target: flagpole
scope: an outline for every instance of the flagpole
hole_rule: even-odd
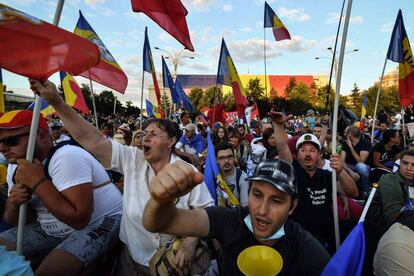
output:
[[[336,86],[334,108],[333,117],[332,140],[332,153],[336,153],[337,126],[338,124],[338,114],[340,95],[341,80],[343,63],[348,29],[352,6],[352,0],[349,0],[348,3],[342,37],[341,44],[339,63],[336,82]],[[335,234],[336,249],[338,249],[340,245],[339,224],[338,214],[337,191],[337,173],[335,169],[332,172],[332,187],[333,209]]]
[[[376,119],[377,110],[379,101],[379,97],[381,92],[382,86],[383,77],[385,73],[385,69],[387,64],[388,57],[386,56],[384,64],[382,71],[382,74],[381,74],[379,86],[376,98],[376,101],[374,111],[373,121],[372,125],[371,140],[371,144],[373,144],[374,136],[375,125]]]
[[[264,61],[265,77],[265,86],[266,100],[268,103],[268,97],[267,80],[267,61],[266,56],[267,58],[266,53],[266,29],[264,26],[263,30],[264,28]]]
[[[143,106],[144,88],[144,69],[142,72],[142,77],[141,94],[140,111],[140,129],[142,129],[142,124],[143,118],[142,114]],[[155,90],[155,85],[154,88]]]
[[[117,98],[118,97],[114,96],[114,107],[113,112],[114,116],[116,112],[116,106]]]
[[[332,59],[331,65],[329,78],[327,91],[325,107],[325,112],[328,113],[329,100],[331,87],[332,77],[333,72],[335,63],[336,61],[336,55],[338,40],[340,32],[340,28],[342,20],[342,18],[346,0],[343,0],[340,16],[338,24],[337,32],[335,40],[335,42]]]
[[[94,112],[95,124],[98,129],[99,129],[97,113],[95,99],[93,89],[92,81],[90,77],[90,73],[89,75],[90,85],[91,92],[91,96]]]
[[[405,118],[404,120],[405,115],[405,111],[402,107],[401,111],[402,119],[402,133],[404,133],[405,129]],[[405,149],[407,145],[406,138],[406,134],[403,135],[404,149]],[[409,136],[409,133],[408,134]]]
[[[33,111],[33,114],[30,131],[26,155],[26,160],[32,162],[33,158],[34,151],[37,133],[39,119],[40,117],[41,102],[41,98],[38,94],[35,97],[35,103]],[[27,203],[22,203],[19,208],[19,213],[17,235],[17,239],[16,248],[17,254],[22,255],[24,242],[24,228],[26,223],[27,211]],[[57,26],[59,23],[64,4],[64,0],[59,0],[56,8],[55,15],[53,21],[53,25]]]
[[[377,189],[378,189],[379,186],[378,183],[374,183],[372,189],[365,205],[362,213],[358,222],[358,224],[364,221],[369,208],[371,204]]]

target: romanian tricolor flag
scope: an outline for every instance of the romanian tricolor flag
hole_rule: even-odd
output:
[[[0,67],[0,112],[3,113],[5,112],[5,101],[4,96],[5,98],[4,91],[5,93],[4,88],[2,76],[2,70]]]
[[[214,146],[211,139],[210,130],[207,133],[208,144],[207,145],[207,154],[205,164],[204,177],[204,181],[210,193],[210,194],[217,204],[221,206],[226,205],[230,205],[234,206],[239,205],[239,201],[234,195],[229,187],[222,177],[217,163],[215,153]]]
[[[150,117],[161,118],[161,116],[159,112],[157,111],[157,107],[153,106],[153,104],[148,100],[146,100],[146,108],[147,116]]]
[[[279,41],[287,39],[291,39],[290,35],[287,29],[283,23],[281,21],[267,2],[265,2],[264,19],[264,28],[271,28],[273,29],[273,33],[276,40],[277,41]]]
[[[87,70],[97,64],[99,60],[99,51],[96,45],[69,32],[32,16],[4,5],[0,4],[0,47],[0,67],[6,70],[34,79],[44,81],[54,73],[64,70],[77,75]]]
[[[238,115],[239,119],[244,118],[244,114],[247,104],[246,94],[243,87],[242,83],[238,74],[225,42],[223,38],[221,48],[219,61],[217,79],[217,83],[225,85],[232,86]]]
[[[57,111],[44,100],[41,97],[41,104],[40,113],[45,117],[49,116],[56,112]],[[29,106],[27,109],[30,110],[34,110],[35,102],[34,100]]]
[[[391,38],[390,44],[388,49],[387,58],[395,62],[399,62],[399,79],[400,101],[401,106],[405,107],[414,102],[414,57],[407,34],[405,28],[404,24],[401,10],[399,10],[394,27]]]
[[[66,72],[60,71],[60,76],[62,88],[65,96],[65,99],[66,103],[79,111],[85,114],[89,114],[89,109],[86,103],[81,90],[76,81],[70,74]]]
[[[361,113],[361,117],[360,122],[357,122],[356,124],[359,128],[359,129],[363,130],[364,129],[364,125],[365,117],[367,112],[366,111],[367,101],[366,96],[366,92],[364,95],[362,106]]]
[[[90,25],[82,15],[81,11],[79,11],[79,18],[77,24],[75,28],[74,33],[94,43],[99,47],[100,53],[100,60],[98,64],[92,68],[79,75],[97,82],[105,86],[113,89],[118,92],[123,93],[125,92],[128,82],[127,76],[123,71],[109,51],[101,40]]]
[[[145,29],[145,36],[143,52],[143,71],[146,72],[151,73],[152,78],[158,106],[161,102],[161,95],[156,75],[156,73],[153,60],[152,55],[150,44],[147,33],[147,26]]]

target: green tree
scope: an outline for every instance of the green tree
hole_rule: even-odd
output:
[[[166,119],[167,117],[168,119],[171,115],[171,108],[172,106],[171,101],[166,92],[165,91],[161,94],[161,98],[160,105],[158,108],[160,108],[164,111]]]
[[[91,96],[90,87],[87,85],[83,83],[82,83],[80,88],[81,90],[86,103],[89,109],[89,110],[93,111],[93,106]]]
[[[291,92],[290,93],[290,99],[298,99],[305,102],[310,102],[310,96],[309,89],[307,85],[301,82],[298,85],[294,86]]]
[[[99,113],[108,115],[113,113],[115,97],[112,91],[106,90],[105,90],[101,92],[101,93],[97,95],[95,93],[95,102],[98,114]],[[116,109],[118,114],[124,114],[123,107],[121,103],[117,101],[117,107]]]
[[[134,104],[130,101],[127,101],[125,104],[125,115],[128,116],[130,115],[137,116],[140,114],[140,108],[137,107],[133,105]],[[118,103],[119,101],[117,99],[117,109],[118,107]]]
[[[196,110],[198,110],[203,106],[200,106],[200,102],[203,96],[203,91],[201,88],[197,87],[196,87],[192,89],[191,88],[190,94],[189,92],[188,97],[191,102]]]
[[[250,79],[248,84],[245,89],[246,93],[246,94],[249,98],[253,98],[256,101],[263,98],[265,93],[265,89],[262,86],[259,79],[257,78],[253,78],[255,79]]]
[[[211,86],[205,90],[203,96],[200,101],[200,107],[206,106],[207,107],[212,107],[214,104],[222,102],[222,93],[220,88],[215,86]]]
[[[294,88],[297,84],[296,83],[296,78],[294,77],[290,77],[289,81],[285,88],[285,93],[287,98],[289,99],[290,97],[290,95]]]
[[[353,88],[351,91],[351,93],[348,98],[348,102],[351,109],[357,116],[360,115],[361,108],[361,104],[362,96],[360,92],[360,90],[356,84],[355,82]]]

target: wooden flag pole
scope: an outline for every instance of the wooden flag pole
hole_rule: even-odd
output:
[[[338,120],[338,114],[340,95],[341,80],[343,63],[344,58],[347,35],[352,6],[352,0],[349,0],[348,2],[345,20],[342,37],[341,44],[339,63],[336,84],[335,99],[333,117],[332,140],[332,153],[336,153],[337,132]],[[338,249],[340,245],[339,224],[338,213],[337,190],[337,173],[335,169],[332,172],[332,187],[333,209],[335,234],[336,249]]]
[[[267,63],[266,46],[266,29],[264,26],[264,63],[265,79],[265,86],[266,100],[268,103],[268,95],[267,78]]]
[[[26,155],[26,160],[32,162],[33,158],[34,151],[37,133],[39,119],[40,117],[41,102],[41,98],[38,94],[35,97],[35,103],[33,111],[33,114],[30,131]],[[17,239],[16,248],[17,254],[22,255],[24,242],[24,228],[26,223],[27,211],[27,203],[22,203],[19,208],[19,214],[17,234]],[[56,9],[53,24],[57,26],[59,23],[64,4],[64,0],[59,0]]]

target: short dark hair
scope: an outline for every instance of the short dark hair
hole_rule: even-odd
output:
[[[414,151],[412,150],[406,150],[402,152],[401,155],[400,159],[402,160],[404,156],[409,156],[414,157]]]
[[[318,123],[317,123],[313,126],[315,127],[313,128],[318,127],[322,128],[323,127],[322,124]]]
[[[220,144],[216,145],[215,150],[215,154],[217,158],[217,156],[218,151],[224,150],[228,150],[228,149],[232,150],[232,146],[229,144],[224,142],[222,143],[218,143]]]
[[[177,142],[181,138],[182,134],[181,130],[179,129],[179,125],[176,123],[166,119],[153,118],[148,120],[143,123],[143,128],[141,129],[145,130],[149,125],[154,123],[157,127],[166,132],[169,137],[171,138],[175,137]],[[172,146],[175,147],[175,144]]]
[[[180,119],[181,119],[187,115],[188,115],[188,113],[184,111],[184,113],[183,111],[180,115]]]
[[[384,131],[382,135],[383,139],[382,137],[382,141],[385,145],[386,144],[391,140],[391,138],[395,137],[395,136],[397,132],[397,130],[393,129],[388,129]]]

